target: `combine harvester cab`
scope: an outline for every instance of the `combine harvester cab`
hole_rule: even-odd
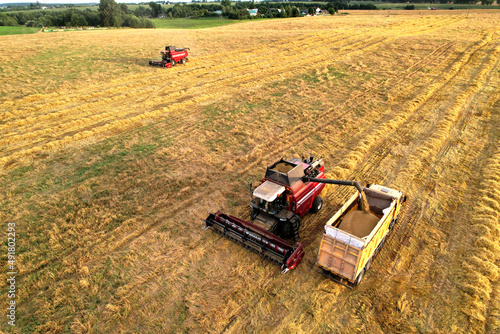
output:
[[[165,50],[161,51],[162,59],[161,61],[150,61],[148,65],[154,66],[158,66],[166,68],[170,68],[177,63],[181,63],[183,64],[188,61],[188,52],[189,48],[177,48],[174,46],[165,46]]]
[[[369,206],[369,213],[360,210],[360,194],[358,190],[327,223],[322,238],[316,264],[321,268],[320,272],[334,281],[350,288],[359,284],[365,273],[369,268],[374,258],[378,253],[395,224],[402,204],[406,199],[402,192],[378,185],[374,185],[363,189]]]
[[[265,176],[259,186],[254,189],[252,194],[253,198],[250,204],[251,210],[251,218],[254,223],[264,229],[285,238],[293,238],[296,242],[299,238],[299,230],[302,217],[308,212],[317,212],[323,207],[323,200],[319,196],[325,186],[322,182],[325,178],[323,160],[309,161],[295,158],[287,160],[282,159],[267,168]],[[316,182],[304,179],[309,176],[314,177]]]

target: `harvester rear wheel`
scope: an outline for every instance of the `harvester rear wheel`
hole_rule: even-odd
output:
[[[291,220],[290,223],[292,227],[293,231],[293,235],[294,241],[297,241],[299,238],[299,232],[300,226],[301,220],[300,222],[300,217],[295,215]]]
[[[181,61],[182,64],[185,64],[186,62],[186,58],[182,58]]]
[[[322,198],[318,196],[313,202],[312,206],[310,210],[311,212],[316,213],[320,211],[323,205],[323,200]]]

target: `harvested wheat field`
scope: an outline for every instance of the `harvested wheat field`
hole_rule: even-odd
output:
[[[0,214],[5,238],[2,242],[2,282],[9,278],[7,226],[15,226],[15,299],[8,298],[10,285],[1,285],[0,306],[4,311],[15,300],[15,327],[3,316],[0,329],[5,332],[74,333],[414,333],[498,333],[500,326],[499,244],[500,238],[500,35],[498,11],[352,12],[348,15],[244,22],[222,27],[199,30],[109,30],[9,36],[0,36]],[[250,219],[248,183],[258,184],[267,166],[282,157],[323,156],[328,178],[377,183],[402,191],[409,197],[393,231],[358,287],[350,290],[318,274],[315,264],[324,224],[354,192],[354,188],[327,185],[323,193],[324,207],[319,213],[303,216],[300,235],[307,254],[297,268],[283,275],[278,266],[203,228],[202,220],[219,209],[244,219]],[[190,62],[168,69],[152,68],[146,65],[167,45],[191,48]]]

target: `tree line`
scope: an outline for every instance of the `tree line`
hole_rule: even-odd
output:
[[[121,27],[144,28],[155,28],[154,23],[148,18],[144,16],[138,16],[128,10],[127,4],[117,4],[115,0],[101,0],[97,11],[89,9],[81,10],[73,8],[59,11],[49,11],[45,10],[35,11],[22,11],[11,13],[0,13],[0,26],[13,26],[22,25],[40,27],[66,26],[75,27],[93,26],[96,27]]]
[[[231,4],[229,0],[224,0],[219,4],[176,4],[172,7],[164,8],[158,5],[160,8],[154,14],[163,14],[167,17],[172,18],[203,17],[209,17],[220,16],[232,19],[251,19],[248,9],[257,9],[258,13],[256,17],[271,18],[278,18],[297,17],[301,16],[304,11],[311,15],[316,13],[316,7],[322,10],[326,10],[332,15],[340,9],[350,9],[354,10],[358,9],[369,10],[377,9],[375,5],[371,4],[351,4],[341,1],[334,1],[327,3],[301,3],[297,2],[291,3],[277,3],[261,2],[257,4],[254,2],[238,2]],[[218,10],[221,14],[216,13]]]
[[[351,4],[340,1],[334,1],[327,3],[290,3],[282,4],[263,2],[259,3],[251,2],[239,2],[231,4],[229,0],[224,0],[219,4],[177,4],[167,7],[155,2],[150,2],[146,7],[140,6],[131,12],[126,4],[119,4],[114,0],[100,0],[98,11],[89,9],[81,10],[74,8],[58,11],[37,10],[33,11],[22,11],[10,13],[0,13],[0,26],[7,26],[20,25],[45,27],[62,26],[81,27],[79,26],[113,27],[154,28],[154,23],[149,19],[163,16],[170,18],[223,17],[230,19],[252,19],[248,9],[258,9],[257,17],[275,18],[300,17],[302,13],[315,14],[317,8],[328,11],[332,16],[340,9],[362,9],[366,10],[377,9],[373,4]]]

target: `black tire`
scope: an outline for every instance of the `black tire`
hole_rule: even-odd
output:
[[[293,225],[291,221],[280,221],[278,224],[277,232],[280,237],[285,238],[291,238],[293,235]]]
[[[314,201],[310,210],[312,213],[316,213],[320,211],[323,206],[323,200],[322,198],[318,196]]]
[[[172,66],[175,66],[176,63],[175,60],[171,59],[170,62]]]
[[[293,222],[296,224],[297,228],[300,228],[301,224],[301,220],[300,216],[296,215],[294,215],[292,219],[292,223]]]
[[[370,258],[367,262],[365,266],[364,271],[366,271],[370,268],[372,261],[373,258]]]
[[[392,220],[389,226],[389,233],[392,232],[393,229],[397,221],[397,218],[396,218]]]
[[[299,216],[295,215],[292,219],[291,222],[293,233],[293,237],[294,241],[298,241],[300,236],[299,234],[300,224],[301,226],[301,221]]]
[[[185,64],[186,62],[186,58],[182,58],[181,61],[182,64]]]
[[[356,285],[356,286],[360,284],[361,281],[364,276],[366,269],[363,269],[358,276],[354,284]]]
[[[292,238],[298,240],[299,236],[298,230],[300,229],[300,225],[301,221],[299,216],[294,216],[288,221],[279,221],[277,231],[279,236],[286,239]]]

